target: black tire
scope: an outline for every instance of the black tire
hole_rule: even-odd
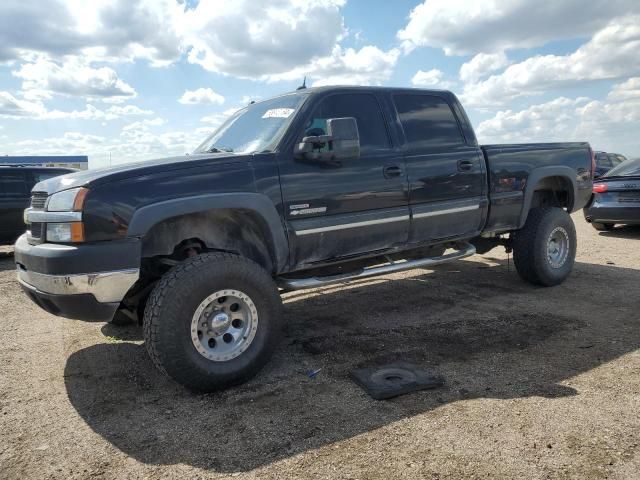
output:
[[[562,283],[570,274],[574,263],[576,251],[576,235],[574,223],[567,212],[559,208],[535,208],[530,211],[525,224],[523,228],[515,233],[513,244],[514,263],[517,271],[521,278],[533,284],[545,286],[553,286]],[[566,240],[566,254],[558,255],[557,261],[551,258],[548,248],[557,244],[549,244],[552,235],[557,236],[564,242]]]
[[[616,224],[608,223],[603,223],[593,222],[592,224],[593,228],[594,228],[599,231],[610,231],[614,229],[615,225]]]
[[[147,349],[155,365],[164,373],[189,389],[204,392],[214,391],[244,382],[254,376],[268,360],[276,345],[281,333],[281,300],[277,287],[269,274],[253,261],[228,253],[207,253],[193,257],[174,267],[162,277],[149,297],[144,316],[144,336]],[[236,357],[226,361],[214,361],[207,358],[196,349],[191,333],[192,319],[200,303],[215,291],[233,289],[243,292],[254,303],[257,315],[255,335],[246,349]]]
[[[134,320],[119,310],[117,310],[113,317],[109,322],[112,325],[119,327],[129,326],[135,323]]]

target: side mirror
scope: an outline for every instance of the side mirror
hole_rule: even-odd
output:
[[[356,119],[351,117],[344,118],[333,118],[327,120],[327,135],[304,137],[300,143],[295,147],[295,154],[296,158],[318,162],[333,162],[355,158],[359,158],[360,154],[360,147],[359,136]]]

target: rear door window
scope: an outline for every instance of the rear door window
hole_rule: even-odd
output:
[[[0,173],[0,197],[20,197],[29,196],[30,189],[27,183],[27,172],[23,171],[5,171]]]
[[[408,149],[427,149],[463,145],[465,141],[459,127],[458,121],[448,103],[442,98],[430,95],[410,94],[398,94],[393,97],[396,108],[405,136]]]

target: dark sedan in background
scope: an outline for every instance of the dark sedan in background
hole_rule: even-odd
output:
[[[41,181],[75,171],[74,169],[52,167],[11,165],[5,166],[0,165],[0,244],[6,244],[13,243],[26,229],[23,217],[23,213],[30,203],[31,190],[35,184]]]
[[[610,170],[625,161],[627,161],[627,158],[620,154],[604,152],[602,151],[596,151],[595,154],[596,165],[594,177],[596,178],[600,177],[604,175]]]
[[[626,161],[611,169],[602,177],[594,181],[592,199],[584,210],[585,219],[591,223],[596,230],[604,231],[613,229],[616,224],[640,224],[640,159]]]

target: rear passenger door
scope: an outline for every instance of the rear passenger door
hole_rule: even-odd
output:
[[[25,170],[20,170],[18,166],[14,168],[0,170],[0,241],[6,242],[15,240],[22,232],[26,231],[26,226],[23,219],[23,210],[28,207],[30,195],[30,173]]]
[[[488,203],[486,197],[486,174],[482,153],[474,140],[468,144],[461,130],[458,119],[446,99],[437,95],[417,93],[399,93],[392,96],[404,137],[404,151],[409,184],[409,201],[412,218],[411,222],[410,243],[427,243],[438,240],[473,235],[480,231]]]

